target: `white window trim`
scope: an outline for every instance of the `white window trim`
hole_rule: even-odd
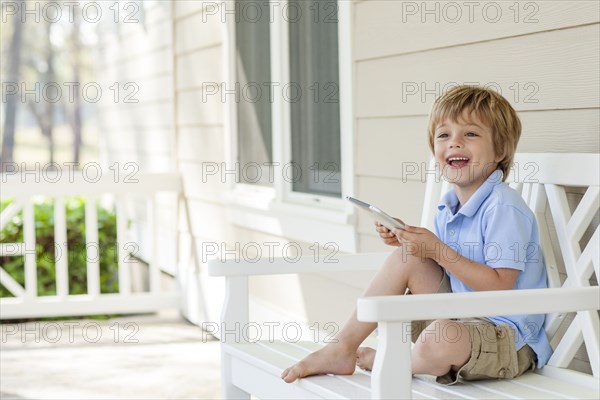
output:
[[[309,243],[324,245],[334,241],[342,252],[357,252],[356,216],[353,207],[344,199],[345,195],[354,193],[355,185],[353,171],[354,122],[353,117],[353,62],[351,50],[352,1],[338,0],[338,23],[339,85],[341,148],[341,183],[342,199],[292,191],[292,183],[283,179],[282,166],[274,167],[274,187],[264,187],[228,182],[228,188],[223,197],[229,222],[242,227]],[[281,17],[281,10],[286,8],[287,0],[278,0],[270,32],[272,82],[289,82],[289,42],[280,38],[288,38],[288,26]],[[290,104],[283,101],[281,96],[276,95],[272,104],[273,162],[289,162],[291,158],[291,131]],[[226,89],[235,87],[235,18],[228,17],[224,25],[223,62]],[[235,102],[230,101],[225,104],[225,119],[224,123],[225,137],[226,165],[235,166],[237,151],[237,111]],[[234,9],[234,1],[227,0],[221,4],[228,10]]]

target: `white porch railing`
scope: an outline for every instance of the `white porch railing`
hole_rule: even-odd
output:
[[[0,243],[0,256],[24,256],[24,287],[20,284],[0,266],[0,283],[16,297],[0,298],[0,319],[29,318],[119,313],[151,312],[166,308],[176,308],[180,306],[180,294],[177,290],[166,292],[161,290],[161,271],[158,264],[158,249],[164,244],[158,242],[157,237],[160,228],[157,223],[156,195],[160,192],[181,193],[181,176],[177,173],[138,174],[133,183],[116,182],[112,176],[105,176],[98,180],[91,181],[82,177],[64,175],[57,181],[45,181],[38,176],[2,175],[0,196],[13,199],[13,203],[3,211],[0,217],[0,230],[19,212],[23,210],[23,243]],[[94,248],[101,252],[98,236],[97,200],[107,194],[114,196],[116,218],[118,273],[119,293],[101,293],[99,255],[86,256],[87,270],[87,295],[69,294],[69,258],[64,247],[67,243],[67,224],[64,199],[69,196],[85,197],[85,237],[86,249]],[[56,296],[39,296],[37,290],[36,241],[34,209],[34,198],[40,195],[54,200],[54,232],[55,250],[58,246],[62,251],[55,251]],[[129,253],[127,225],[129,216],[127,204],[134,196],[144,198],[147,209],[146,227],[148,231],[144,248],[150,249],[146,254],[149,265],[149,292],[132,292]],[[176,269],[178,260],[172,259]],[[178,240],[176,233],[172,240]]]

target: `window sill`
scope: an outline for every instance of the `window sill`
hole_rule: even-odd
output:
[[[328,243],[334,243],[341,252],[355,253],[357,249],[355,222],[355,214],[347,210],[333,210],[280,202],[275,197],[275,192],[268,191],[234,191],[226,192],[223,197],[228,222],[237,226],[277,236],[310,244],[316,243],[322,247]]]

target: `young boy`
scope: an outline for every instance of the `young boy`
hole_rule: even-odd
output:
[[[435,101],[429,120],[429,144],[445,179],[452,183],[452,190],[445,194],[438,206],[435,222],[435,233],[424,228],[407,226],[405,230],[396,229],[392,232],[378,224],[376,229],[385,243],[400,247],[391,254],[368,287],[365,296],[544,288],[548,285],[539,244],[538,230],[533,214],[518,194],[505,183],[521,132],[521,124],[516,112],[502,96],[493,91],[473,86],[459,86],[449,91]],[[439,383],[452,384],[460,379],[512,378],[546,364],[552,352],[543,328],[544,315],[513,315],[484,318],[419,321],[413,324],[412,370],[414,374],[436,375]],[[282,379],[288,383],[305,376],[324,373],[353,374],[356,365],[369,371],[372,367],[376,350],[358,347],[377,325],[358,321],[355,312],[336,336],[337,341],[308,356],[282,373]]]

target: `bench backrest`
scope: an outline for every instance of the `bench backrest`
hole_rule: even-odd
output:
[[[578,154],[518,153],[515,158],[514,165],[508,180],[513,188],[517,190],[534,213],[538,224],[542,252],[547,270],[549,287],[553,288],[598,285],[600,257],[600,229],[598,225],[600,168],[600,154]],[[597,311],[570,313],[547,314],[545,329],[554,351],[548,365],[561,368],[577,367],[578,350],[584,344],[594,378],[600,377],[600,319]],[[450,189],[450,185],[438,176],[432,174],[428,176],[424,210],[421,225],[433,230],[433,223],[436,207],[442,195]],[[577,193],[581,193],[582,197],[576,207],[570,204]],[[434,170],[435,164],[432,160],[428,171]]]

